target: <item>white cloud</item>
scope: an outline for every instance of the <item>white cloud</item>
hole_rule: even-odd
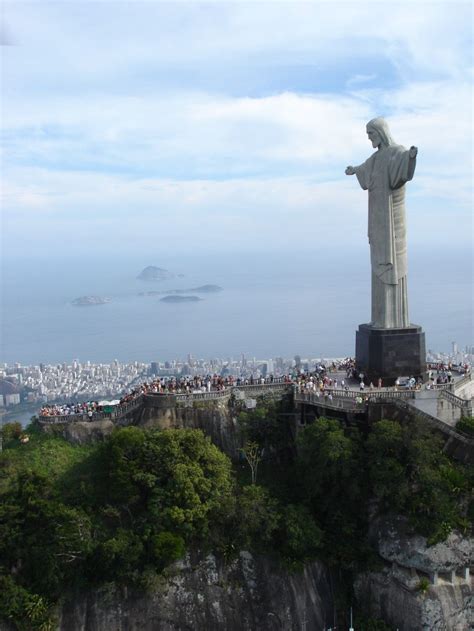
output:
[[[410,186],[410,205],[415,209],[414,239],[439,229],[432,212],[448,202],[459,223],[450,232],[466,239],[471,194],[471,108],[469,5],[461,3],[454,10],[447,3],[394,5],[321,3],[149,4],[101,3],[35,4],[7,3],[8,24],[19,45],[5,50],[5,92],[2,125],[5,133],[4,184],[8,186],[4,206],[5,229],[10,245],[29,233],[50,243],[61,234],[60,243],[71,233],[91,238],[90,231],[153,241],[158,233],[170,242],[195,243],[197,233],[203,248],[231,239],[238,245],[258,244],[265,232],[265,246],[302,243],[310,247],[314,234],[326,231],[325,242],[352,241],[353,234],[364,231],[366,200],[355,181],[342,175],[346,164],[362,162],[372,152],[365,136],[365,122],[376,115],[387,115],[397,142],[420,148],[416,179]],[[285,67],[311,68],[304,89],[272,90],[256,95],[234,95],[233,69],[253,70],[255,80],[265,86],[266,75]],[[227,77],[216,89],[199,81],[205,73]],[[184,84],[162,87],[158,78],[186,77]],[[334,74],[335,86],[309,91],[323,73],[326,87]],[[382,63],[381,68],[366,70],[367,59]],[[350,233],[341,235],[341,225]]]

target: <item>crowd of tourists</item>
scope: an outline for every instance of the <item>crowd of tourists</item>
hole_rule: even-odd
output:
[[[236,378],[232,376],[222,376],[216,374],[202,376],[198,375],[191,377],[168,377],[158,378],[150,382],[145,382],[140,385],[122,397],[119,404],[124,404],[132,401],[142,394],[197,394],[209,392],[221,392],[237,386],[250,385],[261,385],[277,383],[291,383],[291,377],[286,376],[277,378],[273,376],[257,378],[253,376],[244,379],[240,377]]]
[[[215,374],[175,377],[159,377],[141,384],[122,396],[118,405],[124,405],[134,401],[145,394],[157,394],[166,395],[187,394],[187,395],[226,391],[235,387],[265,385],[280,383],[293,385],[299,393],[311,393],[318,397],[322,396],[327,400],[332,400],[334,391],[339,390],[350,391],[350,386],[354,389],[354,379],[360,391],[357,397],[363,403],[372,390],[385,388],[382,379],[367,384],[364,375],[356,370],[354,358],[348,357],[341,361],[317,364],[313,371],[304,371],[298,364],[292,373],[277,377],[272,375],[256,377],[252,375],[245,377],[224,376]],[[101,412],[110,412],[110,408],[105,409],[96,401],[86,401],[88,402],[46,405],[40,411],[41,416],[56,416],[83,415],[91,419]],[[467,373],[470,367],[461,367],[445,364],[429,364],[427,389],[452,382],[453,371]],[[397,378],[394,389],[420,389],[422,385],[421,380],[413,378],[402,380]]]
[[[327,366],[323,364],[317,365],[315,372],[309,373],[295,369],[294,373],[277,377],[273,375],[257,377],[253,375],[246,377],[225,376],[214,374],[177,377],[161,377],[140,384],[124,395],[119,402],[120,406],[134,401],[143,394],[197,394],[215,392],[221,392],[235,387],[246,386],[267,385],[280,383],[287,384],[295,384],[299,387],[303,383],[313,383],[327,387],[344,387],[344,379],[339,385],[337,378],[332,378],[328,376],[335,371],[346,371],[349,375],[353,369],[353,361],[350,357],[340,362],[333,362]],[[88,401],[80,403],[52,404],[43,406],[40,411],[41,417],[52,416],[85,415],[92,419],[97,413],[105,411],[97,401]]]
[[[444,363],[442,362],[432,362],[427,364],[427,368],[429,375],[430,380],[434,375],[439,376],[443,376],[451,375],[454,373],[465,375],[469,375],[471,371],[471,366],[467,363],[463,363],[455,364],[451,362]]]
[[[59,416],[80,415],[84,415],[90,418],[103,411],[103,407],[96,401],[85,401],[87,402],[47,405],[43,406],[40,411],[40,416]]]

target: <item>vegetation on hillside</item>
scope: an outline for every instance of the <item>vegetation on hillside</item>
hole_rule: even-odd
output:
[[[458,421],[456,425],[456,429],[470,436],[474,436],[474,417],[463,417]]]
[[[5,449],[0,458],[0,617],[14,621],[18,629],[50,629],[55,604],[68,589],[121,582],[142,589],[152,588],[166,568],[191,548],[214,551],[229,558],[242,549],[278,557],[287,567],[295,568],[316,557],[347,568],[361,569],[372,561],[372,553],[366,541],[368,506],[375,499],[380,510],[406,514],[415,528],[433,542],[445,537],[452,528],[469,529],[468,497],[472,486],[472,473],[446,458],[436,437],[420,424],[405,427],[394,421],[379,421],[367,436],[355,429],[346,429],[336,420],[320,419],[302,430],[295,445],[283,410],[276,404],[241,413],[240,423],[245,440],[259,447],[262,459],[253,485],[246,460],[234,464],[198,430],[144,430],[132,427],[117,430],[100,445],[74,446],[63,440],[29,430],[30,442],[21,444],[17,427],[6,426],[3,431]]]

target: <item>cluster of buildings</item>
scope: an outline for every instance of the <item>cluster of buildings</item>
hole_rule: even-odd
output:
[[[474,362],[474,346],[467,345],[462,350],[454,340],[451,344],[451,351],[447,353],[445,352],[437,352],[430,349],[427,353],[427,361],[431,363],[442,363],[446,365],[450,363],[453,365],[468,365],[472,366]]]
[[[0,364],[0,408],[10,408],[21,403],[40,404],[55,402],[71,402],[117,398],[137,385],[149,379],[170,376],[189,376],[214,374],[244,378],[272,375],[276,377],[288,374],[295,370],[308,372],[316,369],[322,364],[328,366],[334,362],[339,363],[345,358],[305,358],[297,355],[292,358],[279,357],[268,359],[249,358],[242,354],[239,358],[228,358],[198,359],[189,354],[185,359],[177,359],[169,361],[137,362],[126,363],[115,360],[111,363],[94,364],[89,361],[82,363],[78,360],[68,363],[56,364],[22,365],[18,363],[12,365]],[[466,347],[463,351],[459,350],[457,344],[453,342],[451,353],[437,353],[430,350],[427,357],[428,361],[458,364],[467,363],[472,364],[474,359],[474,347]]]
[[[65,363],[54,365],[45,364],[24,366],[17,363],[12,366],[6,365],[0,365],[0,405],[7,407],[21,402],[26,403],[39,404],[55,401],[72,401],[93,400],[110,397],[123,392],[136,383],[141,382],[148,373],[149,364],[137,362],[127,363],[121,363],[116,360],[109,364],[93,364],[89,361],[84,363],[75,360],[70,364]]]

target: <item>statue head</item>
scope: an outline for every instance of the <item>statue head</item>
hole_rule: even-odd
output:
[[[395,143],[390,133],[388,125],[384,118],[379,117],[371,120],[367,123],[366,130],[374,148],[393,145]]]

